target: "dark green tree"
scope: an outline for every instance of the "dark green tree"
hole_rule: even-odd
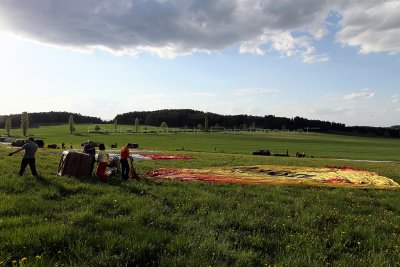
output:
[[[21,117],[21,128],[23,136],[27,136],[28,129],[29,125],[29,116],[27,112],[22,112]]]
[[[73,115],[70,115],[69,118],[69,130],[71,134],[73,134],[75,130],[74,119]]]
[[[8,117],[5,122],[5,129],[8,137],[9,136],[11,135],[11,131],[12,125],[11,119],[12,118]]]
[[[139,119],[137,116],[134,121],[135,129],[136,134],[139,130]]]
[[[166,129],[167,127],[168,129],[168,124],[164,121],[160,124],[160,128],[165,131]]]
[[[117,130],[117,119],[114,119],[114,132],[118,131]]]

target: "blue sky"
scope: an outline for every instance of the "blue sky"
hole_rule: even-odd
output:
[[[306,118],[340,122],[349,125],[389,126],[400,124],[400,1],[331,1],[309,0],[290,1],[254,0],[174,0],[102,0],[54,1],[2,0],[0,4],[0,87],[1,98],[0,114],[5,115],[24,112],[67,111],[109,119],[124,112],[149,110],[187,108],[223,114],[271,115],[288,117],[301,116]]]

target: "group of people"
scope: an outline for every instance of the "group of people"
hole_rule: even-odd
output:
[[[97,165],[96,174],[102,181],[106,181],[110,178],[106,171],[108,166],[110,166],[109,161],[109,154],[106,153],[105,149],[105,145],[102,143],[98,144],[99,151],[96,160],[96,144],[92,141],[86,141],[82,152],[93,157],[93,163],[91,167],[91,173],[93,173],[94,165],[97,160]],[[25,150],[21,164],[19,174],[21,176],[23,175],[27,166],[29,165],[31,172],[33,176],[37,176],[35,156],[38,146],[34,141],[35,138],[29,137],[24,145],[20,148],[8,154],[11,156],[23,150]],[[139,178],[134,169],[132,160],[130,167],[128,160],[130,158],[130,154],[129,149],[134,148],[129,142],[127,145],[121,148],[119,158],[121,166],[121,178],[127,181],[130,177],[133,178]]]
[[[130,154],[129,149],[134,147],[129,143],[127,145],[121,148],[120,152],[119,159],[121,166],[121,178],[125,180],[129,180],[129,174],[133,178],[139,178],[135,171],[133,167],[129,165],[128,159],[130,158]],[[110,165],[110,156],[106,153],[104,143],[98,144],[99,151],[97,157],[97,167],[96,174],[102,181],[106,181],[109,179],[109,175],[106,170]],[[92,141],[87,141],[84,146],[83,153],[90,155],[95,159],[93,162],[95,162],[96,148],[96,144]],[[94,166],[92,166],[92,172]]]

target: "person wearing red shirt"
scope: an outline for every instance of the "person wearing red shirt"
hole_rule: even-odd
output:
[[[120,159],[122,175],[122,179],[128,180],[129,170],[129,166],[128,159],[130,156],[129,152],[129,148],[131,148],[132,147],[130,143],[127,144],[127,145],[121,148],[120,155]]]

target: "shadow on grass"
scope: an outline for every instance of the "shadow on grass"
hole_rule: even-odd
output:
[[[90,176],[78,177],[72,177],[70,178],[75,179],[83,183],[96,184],[105,184],[111,186],[119,187],[124,186],[126,185],[128,181],[135,181],[135,179],[133,179],[125,180],[119,177],[114,176],[109,178],[107,181],[103,181],[98,177],[94,175]]]
[[[99,177],[95,176],[90,176],[88,177],[72,177],[75,179],[83,183],[90,184],[103,184],[112,187],[116,187],[121,189],[131,194],[142,196],[148,195],[158,200],[164,201],[156,196],[148,192],[142,185],[154,184],[156,182],[145,178],[123,180],[122,178],[113,176],[106,181],[102,181]]]
[[[88,133],[93,134],[105,135],[109,135],[109,133],[101,132],[91,131]]]
[[[142,196],[149,196],[156,200],[160,202],[164,205],[168,207],[172,205],[167,200],[156,195],[151,193],[142,186],[152,184],[157,184],[157,182],[146,178],[124,180],[119,177],[114,176],[107,181],[102,181],[99,177],[92,175],[93,176],[77,177],[70,177],[70,179],[74,179],[84,184],[100,185],[104,184],[105,186],[116,187],[131,194]],[[36,176],[36,181],[40,184],[47,187],[52,187],[56,189],[59,195],[58,197],[54,195],[54,198],[67,197],[75,194],[82,193],[82,189],[68,189],[60,182],[55,181],[47,178],[41,175]],[[53,198],[51,195],[50,198]]]
[[[41,175],[37,175],[39,176],[36,176],[36,180],[42,185],[48,187],[53,187],[57,190],[58,194],[62,197],[66,197],[80,193],[85,193],[81,191],[83,190],[81,189],[69,189],[64,186],[60,183],[55,181],[51,181],[47,179]]]
[[[79,132],[80,133],[75,133],[72,135],[77,136],[85,136],[88,134],[84,134]]]
[[[99,184],[104,183],[96,176],[95,176],[91,175],[93,176],[88,176],[74,177],[70,177],[71,179],[75,179],[83,183],[90,184]]]
[[[42,185],[46,186],[50,186],[54,185],[54,182],[52,182],[48,180],[44,177],[42,175],[38,175],[37,177],[36,175],[36,180]]]

